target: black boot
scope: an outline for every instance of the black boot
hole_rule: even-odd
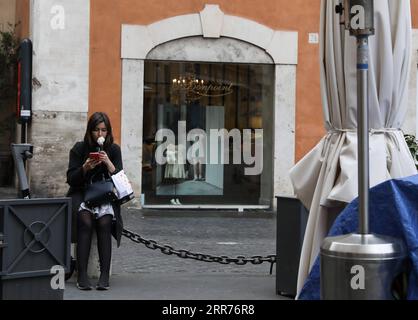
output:
[[[100,264],[100,271],[101,273],[96,288],[98,290],[109,290],[109,279],[111,259],[112,246],[111,237],[111,225],[113,217],[110,215],[106,215],[96,221],[96,229],[97,233],[98,249]]]
[[[84,211],[79,213],[78,220],[77,245],[77,288],[81,290],[92,290],[92,286],[88,278],[87,273],[88,260],[89,258],[91,244],[92,230],[93,219],[91,213]]]
[[[78,273],[77,279],[77,283],[76,285],[78,289],[87,291],[88,290],[92,290],[92,286],[88,278],[87,273],[83,273],[83,274]]]
[[[101,272],[99,280],[96,286],[96,289],[99,290],[103,291],[105,290],[109,290],[110,287],[109,282],[109,272]]]

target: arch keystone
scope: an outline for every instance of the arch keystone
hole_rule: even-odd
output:
[[[205,7],[200,13],[200,17],[202,26],[203,36],[205,38],[220,38],[221,36],[222,27],[225,14],[220,9],[219,5],[205,5]]]

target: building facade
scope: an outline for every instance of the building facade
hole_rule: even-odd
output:
[[[16,21],[22,21],[18,34],[32,38],[34,47],[33,82],[33,118],[29,130],[29,142],[35,146],[35,157],[30,162],[29,173],[32,193],[38,197],[64,196],[67,188],[65,177],[69,150],[76,141],[82,140],[89,115],[97,111],[104,111],[110,116],[116,140],[122,148],[125,169],[136,192],[138,205],[154,208],[169,208],[184,205],[190,208],[251,208],[266,209],[274,206],[274,197],[279,195],[290,196],[294,193],[287,173],[324,135],[319,85],[318,41],[320,0],[204,1],[124,0],[118,1],[96,0],[17,0],[14,9]],[[418,37],[418,0],[411,0],[414,29],[414,58],[410,88],[410,112],[404,131],[416,134]],[[163,129],[173,134],[172,151],[176,158],[174,162],[160,163],[156,153],[162,141],[158,141]],[[226,145],[218,143],[218,137],[209,135],[212,131],[220,133],[223,128],[231,137]],[[194,148],[197,133],[206,133],[206,144],[202,149]],[[205,153],[201,161],[188,161],[187,155]]]

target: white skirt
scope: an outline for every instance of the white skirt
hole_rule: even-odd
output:
[[[90,208],[86,206],[84,202],[82,202],[79,208],[79,212],[82,211],[87,211],[91,213],[95,216],[96,219],[100,219],[102,217],[106,215],[110,215],[114,217],[114,213],[112,205],[109,203],[96,207]]]
[[[164,177],[169,179],[171,178],[184,179],[186,178],[186,174],[185,169],[183,164],[167,164],[165,170],[165,172]]]

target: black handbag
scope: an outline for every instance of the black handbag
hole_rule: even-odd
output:
[[[85,204],[89,207],[97,207],[106,203],[110,203],[114,202],[117,198],[114,192],[114,185],[111,179],[105,179],[103,174],[103,179],[98,181],[92,182],[93,176],[91,178],[89,183],[86,188],[84,196],[84,200]]]

